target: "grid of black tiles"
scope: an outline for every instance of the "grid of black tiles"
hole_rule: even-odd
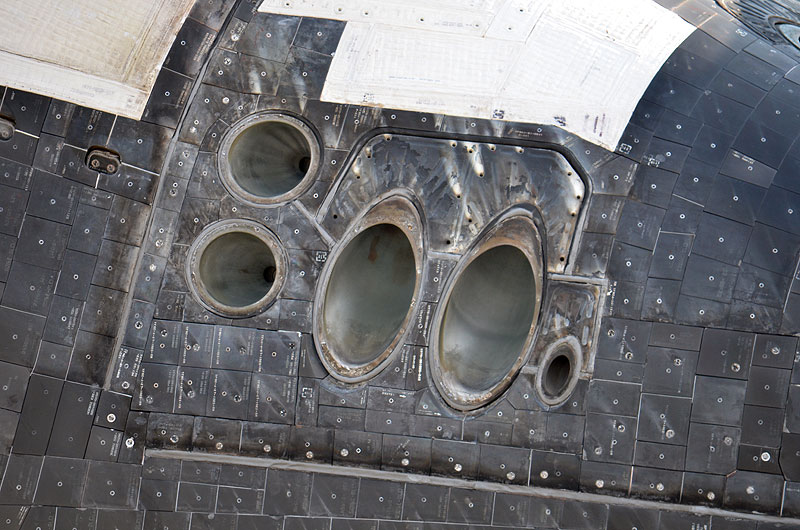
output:
[[[119,438],[121,433],[107,434],[108,427],[124,428],[128,407],[116,411],[117,419],[104,426],[92,427],[100,386],[105,382],[118,325],[119,311],[130,291],[136,260],[144,238],[162,164],[200,65],[206,61],[203,54],[193,53],[191,61],[198,69],[179,73],[163,67],[142,121],[136,121],[9,88],[0,89],[2,104],[0,114],[16,122],[16,134],[0,146],[0,253],[3,262],[0,271],[0,311],[3,316],[0,326],[0,372],[3,382],[0,404],[3,421],[2,453],[7,455],[13,443],[15,453],[83,458],[92,448],[92,441]],[[121,169],[110,176],[89,170],[84,163],[88,147],[102,146],[122,153]],[[199,4],[193,13],[219,26],[212,11]],[[187,24],[205,28],[202,39],[212,40],[216,31],[192,17]],[[178,41],[173,55],[189,43]]]
[[[800,245],[793,217],[797,214],[795,168],[797,129],[787,124],[796,122],[800,106],[797,59],[770,48],[734,21],[723,27],[719,20],[729,18],[712,5],[684,3],[674,9],[700,27],[668,60],[636,109],[619,152],[636,164],[630,192],[621,204],[604,199],[595,204],[602,218],[612,218],[593,240],[610,233],[607,275],[612,281],[607,330],[614,348],[599,347],[593,388],[601,377],[636,387],[641,394],[638,421],[631,494],[648,497],[673,499],[683,470],[683,501],[774,511],[794,509],[784,501],[783,480],[791,481],[793,462],[787,441],[793,437],[792,378],[797,338],[780,335],[797,334],[796,272]],[[594,452],[597,459],[613,461],[608,452]],[[593,458],[591,447],[584,445],[584,457]],[[632,455],[616,453],[627,465]],[[612,402],[624,400],[605,390]]]
[[[653,503],[636,506],[604,501],[598,497],[582,500],[541,497],[536,492],[496,491],[473,488],[470,483],[442,484],[393,481],[383,477],[363,477],[327,473],[323,470],[297,470],[148,457],[142,466],[48,456],[40,457],[12,456],[9,468],[17,473],[0,490],[5,528],[36,528],[93,530],[111,528],[118,530],[314,529],[329,530],[340,529],[455,530],[483,528],[560,528],[566,530],[640,527],[656,530],[730,528],[760,530],[788,528],[797,521],[779,523],[780,519],[737,518],[734,514],[673,511]]]
[[[311,282],[298,287],[263,316],[244,323],[224,320],[202,309],[186,292],[180,269],[188,243],[203,225],[222,216],[261,215],[293,249],[311,251],[318,259],[301,261],[307,283],[317,276],[328,247],[291,207],[244,213],[219,184],[213,152],[227,123],[258,109],[275,108],[304,113],[320,130],[331,166],[342,159],[360,132],[385,123],[385,112],[310,101],[324,75],[309,70],[304,80],[286,76],[292,50],[299,54],[307,32],[323,34],[326,47],[339,24],[258,14],[249,23],[235,18],[209,69],[182,136],[183,141],[171,164],[175,177],[159,219],[178,219],[172,246],[149,246],[154,258],[169,260],[151,324],[144,320],[149,333],[127,333],[115,389],[122,392],[135,388],[133,409],[150,412],[146,443],[158,447],[300,459],[525,484],[533,484],[748,509],[736,493],[727,493],[726,476],[736,471],[766,475],[740,475],[773,486],[784,479],[778,461],[779,440],[771,446],[739,446],[744,405],[772,408],[771,417],[784,416],[786,389],[770,398],[754,398],[763,379],[781,376],[788,386],[797,339],[758,334],[758,342],[782,342],[784,364],[748,382],[756,334],[704,328],[700,325],[726,327],[730,317],[705,302],[742,303],[765,279],[745,257],[751,236],[726,217],[703,210],[697,189],[703,171],[718,171],[721,184],[737,185],[735,163],[750,160],[735,149],[714,162],[709,154],[691,154],[701,127],[684,120],[698,102],[659,106],[659,90],[670,92],[680,78],[675,62],[699,46],[731,61],[738,55],[705,33],[696,32],[672,57],[646,94],[628,131],[654,129],[647,148],[632,156],[636,138],[620,146],[619,155],[601,154],[583,164],[595,187],[583,241],[607,241],[604,255],[588,244],[592,259],[578,259],[576,274],[607,276],[612,281],[594,375],[561,410],[545,410],[532,399],[531,379],[523,375],[504,398],[478,416],[464,417],[444,409],[418,374],[426,349],[409,347],[385,374],[362,387],[341,387],[320,368],[308,335]],[[735,373],[706,371],[718,334],[744,335],[737,347],[745,357]],[[250,52],[277,63],[259,86],[242,86],[240,61]],[[287,26],[286,47],[255,49],[249,33],[268,32],[275,38]],[[675,200],[690,201],[696,209],[694,227],[681,230],[668,226],[687,217],[669,207]],[[312,213],[339,168],[327,167],[313,196],[299,199]],[[771,488],[755,502],[762,511],[778,513],[784,493]],[[677,306],[690,298],[698,307],[699,321]],[[718,75],[729,75],[717,56],[715,65],[698,62]],[[733,324],[729,327],[750,331],[780,331],[776,328]],[[446,119],[417,120],[446,132]],[[717,291],[703,287],[701,278],[717,278]],[[751,290],[736,281],[740,272],[749,274]],[[224,353],[232,349],[244,353],[234,359]],[[785,267],[795,266],[794,250]]]
[[[14,117],[18,130],[11,143],[0,142],[3,184],[0,226],[3,389],[0,505],[8,528],[73,525],[80,528],[230,527],[236,504],[263,515],[237,515],[240,529],[279,522],[265,517],[269,486],[221,482],[214,469],[200,469],[183,492],[175,478],[140,475],[144,446],[265,455],[572,489],[797,516],[800,512],[796,447],[800,444],[795,337],[798,311],[796,200],[798,74],[796,59],[770,49],[709,2],[681,1],[674,11],[700,27],[665,64],[635,112],[618,153],[610,154],[553,130],[416,114],[319,103],[318,96],[341,23],[254,14],[254,3],[241,2],[213,52],[211,45],[234,2],[198,2],[171,51],[141,123],[9,89],[3,91],[2,114]],[[308,340],[308,299],[293,299],[241,328],[201,310],[180,287],[181,278],[163,275],[195,233],[185,226],[202,225],[234,205],[215,182],[213,153],[222,133],[235,118],[261,108],[282,108],[324,121],[325,164],[343,163],[354,140],[374,126],[388,124],[445,132],[532,136],[569,146],[595,190],[573,273],[612,280],[594,376],[562,410],[548,411],[533,403],[529,378],[520,377],[508,397],[477,418],[429,414],[438,403],[414,381],[423,352],[410,350],[368,390],[337,387],[326,380]],[[254,373],[147,358],[148,347],[164,330],[184,348],[218,336],[237,344],[280,344],[280,362]],[[393,507],[360,502],[352,493],[280,522],[291,527],[352,527],[330,515],[382,519],[380,527],[401,527]],[[479,514],[462,509],[466,492],[451,493],[443,512],[415,506],[425,521],[484,524],[499,515],[481,495]],[[654,528],[707,523],[681,514],[614,507],[615,520]],[[116,312],[130,294],[134,301],[111,391],[100,391],[117,327]],[[123,171],[112,177],[89,172],[82,164],[87,147],[104,144],[122,153]],[[211,62],[171,160],[166,149],[208,52]],[[524,508],[528,523],[566,528],[604,527],[574,520],[575,510],[551,510],[554,521]],[[243,403],[253,399],[253,383],[271,391],[266,421],[242,415]],[[294,240],[298,250],[316,250],[301,263],[313,272],[322,258],[311,233]],[[209,412],[208,394],[185,387],[190,380],[232,396]],[[331,170],[300,203],[313,211],[336,171]],[[157,176],[165,162],[160,200],[151,211]],[[145,250],[137,284],[130,284],[140,247]],[[266,49],[253,35],[264,30],[275,39]],[[187,511],[220,512],[215,518],[188,516]],[[715,528],[752,527],[714,520]],[[146,375],[150,392],[133,392]],[[278,218],[287,227],[295,211]],[[399,494],[389,485],[385,499]]]

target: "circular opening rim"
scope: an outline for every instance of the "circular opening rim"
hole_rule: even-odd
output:
[[[793,21],[781,19],[772,20],[772,25],[778,33],[787,43],[800,50],[800,23]]]
[[[274,302],[283,286],[286,274],[287,260],[283,246],[273,232],[264,226],[253,221],[241,219],[229,219],[215,222],[204,228],[191,245],[187,255],[185,267],[186,280],[192,294],[201,305],[208,310],[219,315],[232,318],[245,318],[261,313]],[[230,305],[220,301],[210,293],[201,280],[200,265],[203,254],[212,243],[229,234],[242,233],[255,237],[267,247],[274,259],[276,271],[274,280],[268,291],[260,298],[252,303],[240,306]]]
[[[312,322],[314,340],[319,358],[328,372],[336,379],[345,383],[360,383],[378,375],[393,359],[402,346],[411,329],[410,325],[417,311],[423,276],[425,248],[422,220],[417,207],[413,201],[401,194],[393,194],[374,201],[373,205],[365,208],[366,213],[353,223],[346,233],[329,255],[317,284]],[[359,364],[353,364],[345,361],[331,348],[325,324],[325,303],[332,276],[341,255],[357,237],[372,228],[381,224],[391,225],[399,229],[407,239],[413,253],[415,277],[412,297],[403,320],[389,345],[370,362]]]
[[[244,203],[256,206],[275,205],[293,200],[307,190],[315,180],[321,164],[321,149],[318,136],[307,122],[293,115],[276,111],[263,111],[246,117],[232,125],[225,134],[218,149],[217,164],[220,177],[223,185],[230,194]],[[236,140],[247,131],[254,127],[272,122],[290,126],[301,133],[309,149],[310,159],[305,174],[297,184],[286,192],[272,196],[260,195],[249,191],[240,184],[233,172],[229,159],[231,151]]]
[[[560,339],[549,346],[541,360],[535,379],[535,386],[538,397],[545,405],[552,407],[560,405],[567,401],[574,391],[580,378],[583,359],[582,349],[577,339],[571,335]],[[550,392],[548,377],[554,361],[561,357],[566,357],[570,363],[569,372],[557,393]]]
[[[477,411],[491,405],[506,391],[530,358],[538,331],[545,283],[544,265],[545,261],[542,252],[540,228],[527,213],[513,212],[499,218],[493,229],[477,239],[477,243],[460,257],[446,284],[440,297],[432,323],[430,344],[429,367],[433,380],[441,398],[452,408],[458,411],[468,413]],[[455,378],[445,370],[440,361],[442,334],[445,318],[451,297],[462,275],[475,260],[487,252],[502,246],[510,246],[516,248],[525,256],[532,272],[535,292],[534,311],[525,341],[517,354],[516,360],[506,372],[504,377],[482,392],[466,392],[460,389],[458,384],[453,384]],[[525,234],[518,234],[520,223],[524,226]]]

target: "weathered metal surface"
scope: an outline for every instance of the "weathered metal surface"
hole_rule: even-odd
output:
[[[340,237],[348,222],[375,197],[392,189],[409,189],[420,201],[420,207],[427,226],[430,252],[462,254],[498,214],[517,204],[532,204],[541,212],[547,241],[545,252],[547,272],[563,272],[576,230],[578,218],[585,194],[585,186],[577,172],[564,157],[556,151],[511,145],[414,136],[386,133],[368,140],[320,209],[317,219],[333,237]]]

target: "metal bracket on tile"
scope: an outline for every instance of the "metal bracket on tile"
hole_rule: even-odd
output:
[[[85,163],[88,168],[94,171],[105,174],[113,174],[117,172],[121,164],[120,154],[104,148],[96,147],[88,150]]]

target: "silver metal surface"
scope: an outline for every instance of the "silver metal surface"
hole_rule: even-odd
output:
[[[775,25],[775,26],[779,33],[790,43],[795,47],[800,48],[800,27],[795,23],[779,23]]]
[[[341,175],[316,217],[333,237],[341,238],[347,227],[347,219],[354,219],[375,197],[394,189],[407,189],[420,199],[420,212],[426,223],[430,251],[461,255],[498,215],[516,204],[532,204],[541,212],[546,236],[546,271],[564,273],[585,195],[585,184],[565,157],[556,151],[545,149],[416,136],[381,134],[367,141],[346,172]]]

